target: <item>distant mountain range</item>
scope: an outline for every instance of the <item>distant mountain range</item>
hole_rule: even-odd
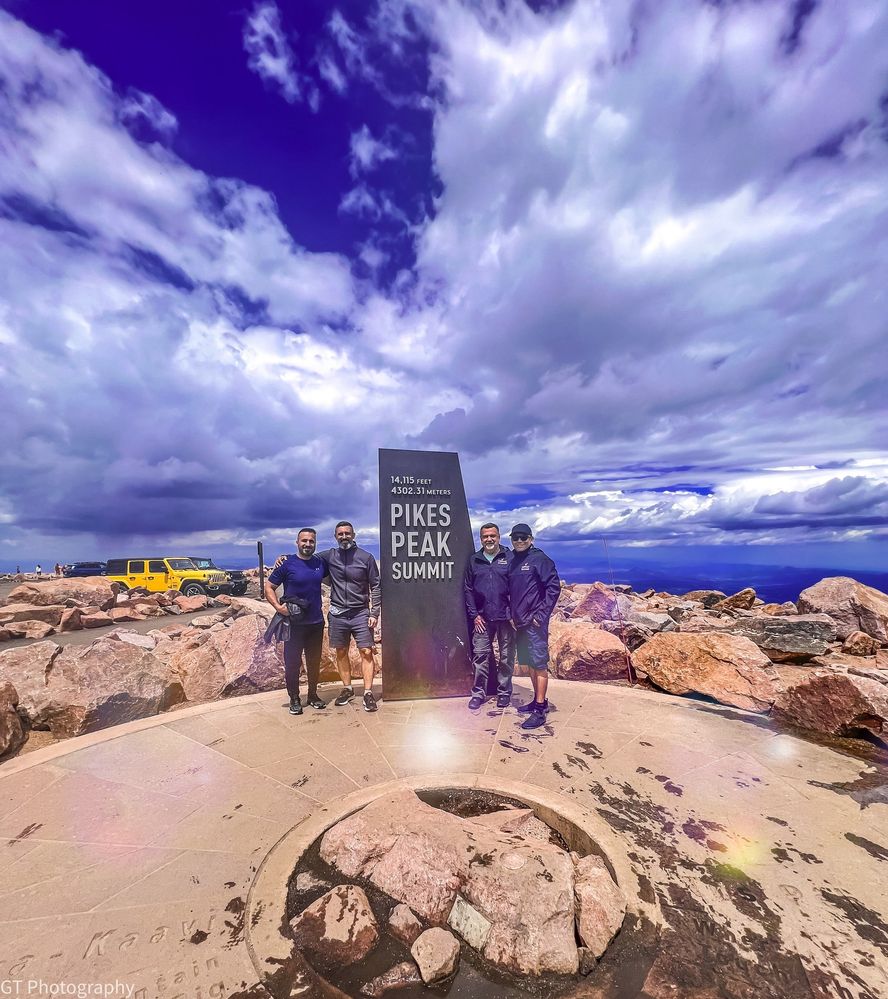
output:
[[[767,602],[782,602],[797,599],[801,591],[825,577],[848,576],[888,594],[888,573],[859,569],[800,567],[788,565],[747,564],[719,562],[673,563],[667,559],[642,561],[617,555],[611,557],[611,563],[580,548],[574,554],[564,545],[555,556],[561,578],[569,582],[591,582],[597,580],[607,583],[630,584],[637,592],[651,588],[677,594],[691,590],[709,588],[721,590],[729,594],[745,587],[754,587],[758,596]],[[217,563],[228,568],[248,568],[256,565],[255,561],[241,556],[228,557],[218,554]],[[3,560],[0,564],[0,572],[13,572],[16,564]],[[23,571],[32,572],[35,562],[22,563]],[[266,554],[266,562],[272,564],[278,552]],[[52,571],[53,562],[43,561],[44,571]]]

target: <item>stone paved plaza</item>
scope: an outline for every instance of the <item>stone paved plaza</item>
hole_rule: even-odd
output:
[[[359,696],[350,706],[290,717],[282,691],[194,707],[65,742],[0,765],[0,981],[59,983],[121,982],[142,998],[266,996],[260,983],[270,971],[251,936],[264,904],[251,894],[293,827],[324,829],[327,818],[363,804],[385,787],[460,783],[520,792],[574,817],[587,815],[655,920],[667,908],[708,913],[734,944],[738,961],[762,961],[757,942],[765,940],[795,967],[804,967],[813,996],[888,997],[888,794],[881,769],[771,729],[759,716],[628,688],[553,681],[549,692],[555,708],[545,729],[523,734],[515,709],[467,711],[464,699],[383,703],[377,715],[361,711]]]

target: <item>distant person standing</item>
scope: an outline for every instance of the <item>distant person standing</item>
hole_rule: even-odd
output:
[[[470,710],[477,710],[486,702],[489,671],[495,658],[497,666],[497,707],[507,707],[511,702],[515,646],[515,632],[510,620],[509,601],[509,567],[511,553],[500,542],[500,531],[495,523],[487,523],[482,526],[479,533],[481,548],[472,555],[467,565],[464,578],[464,596],[467,613],[472,625],[473,685],[468,706]]]
[[[344,687],[333,703],[337,706],[345,706],[354,696],[348,652],[351,638],[354,638],[360,654],[364,685],[363,708],[371,713],[378,709],[372,690],[374,674],[374,630],[380,614],[380,579],[378,566],[373,554],[356,545],[354,526],[348,521],[339,521],[334,530],[337,546],[321,554],[328,567],[331,590],[328,620],[328,639],[330,648],[335,650],[338,670]]]
[[[55,575],[56,577],[60,577],[62,573],[62,569],[60,564],[56,562],[54,569]]]
[[[517,632],[517,661],[530,668],[534,695],[532,701],[518,707],[518,712],[529,714],[521,727],[525,729],[534,729],[544,725],[549,707],[547,696],[549,655],[548,642],[549,621],[560,594],[560,581],[555,564],[543,551],[533,545],[533,535],[530,526],[521,522],[512,528],[510,535],[513,551],[509,567],[509,590],[511,617]]]
[[[286,685],[290,700],[289,710],[292,715],[302,715],[299,685],[299,679],[304,656],[307,676],[307,705],[317,709],[324,709],[327,705],[318,695],[317,687],[320,670],[324,625],[321,597],[321,583],[327,572],[326,563],[315,554],[316,542],[316,530],[304,527],[297,535],[297,553],[280,558],[265,582],[265,597],[280,616],[271,623],[283,625],[285,675]],[[275,590],[283,583],[283,599],[279,602]]]
[[[38,577],[42,577],[42,568],[40,564],[37,564],[35,568],[35,572]]]

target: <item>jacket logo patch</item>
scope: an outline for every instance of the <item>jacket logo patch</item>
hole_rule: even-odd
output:
[[[525,564],[521,566],[521,570],[519,571],[527,571],[531,570],[529,564]]]

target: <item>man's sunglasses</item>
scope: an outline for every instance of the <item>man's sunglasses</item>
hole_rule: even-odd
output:
[[[512,534],[510,538],[514,541],[526,541],[530,539],[530,535],[521,533],[522,534]]]

